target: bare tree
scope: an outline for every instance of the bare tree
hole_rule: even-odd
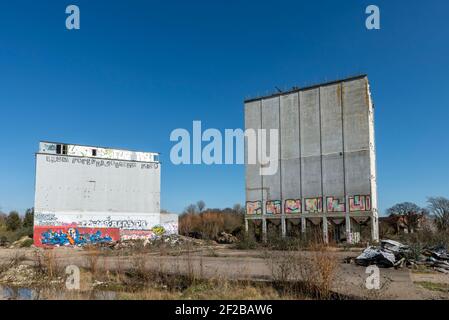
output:
[[[238,214],[244,214],[245,210],[244,209],[241,205],[242,204],[235,204],[233,207],[233,211]]]
[[[197,211],[197,206],[194,204],[190,204],[190,205],[186,207],[183,213],[186,214],[195,214],[199,211]]]
[[[396,228],[398,232],[399,220],[406,226],[408,232],[411,233],[415,231],[419,226],[420,221],[423,216],[426,212],[426,210],[420,207],[414,203],[408,202],[402,202],[404,203],[399,203],[390,208],[386,211],[389,216],[395,219]]]
[[[200,213],[205,209],[206,205],[204,201],[203,200],[199,200],[196,205],[198,209],[198,210]]]
[[[437,228],[441,231],[449,231],[449,199],[442,197],[430,197],[427,202],[429,203],[429,210],[435,217],[436,224]]]

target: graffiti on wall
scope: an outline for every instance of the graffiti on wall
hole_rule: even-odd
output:
[[[130,219],[122,220],[112,220],[110,216],[105,219],[93,220],[85,220],[78,222],[79,227],[102,228],[111,228],[130,229],[134,230],[145,229],[149,228],[147,220],[134,220]]]
[[[333,197],[329,196],[328,198],[327,196],[327,212],[345,212],[346,210],[345,198],[343,197],[337,198],[339,197]]]
[[[323,211],[322,198],[320,197],[316,197],[318,198],[308,198],[304,199],[305,203],[305,212],[308,213],[320,213]]]
[[[371,200],[369,195],[358,195],[354,196],[350,196],[349,199],[349,208],[351,212],[356,211],[367,211],[371,210]]]
[[[262,210],[261,201],[250,201],[246,202],[246,213],[249,215],[260,215],[262,214]]]
[[[34,244],[37,246],[59,246],[80,245],[104,243],[116,241],[120,240],[120,231],[116,228],[83,228],[75,226],[62,226],[58,227],[52,226],[34,226]]]
[[[287,199],[289,200],[285,200],[284,208],[284,212],[287,214],[290,214],[301,213],[301,200],[299,199]]]
[[[281,201],[279,200],[273,200],[269,201],[266,201],[266,214],[281,214]]]
[[[58,223],[58,219],[54,213],[42,213],[36,212],[34,216],[34,223],[35,225],[48,226],[61,225]]]
[[[53,163],[67,163],[83,165],[88,166],[102,167],[119,168],[125,168],[130,169],[140,167],[140,169],[157,169],[160,165],[157,163],[143,163],[139,164],[135,162],[129,162],[118,160],[110,160],[87,158],[71,158],[71,162],[68,156],[45,156],[46,162]]]
[[[165,223],[163,224],[159,224],[151,228],[151,230],[121,230],[120,232],[121,240],[154,240],[159,238],[165,236],[176,234],[178,234],[178,223]]]

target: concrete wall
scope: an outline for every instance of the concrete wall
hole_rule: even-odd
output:
[[[128,230],[128,234],[134,230],[145,230],[152,234],[151,229],[161,225],[160,208],[160,163],[92,157],[90,151],[87,156],[59,155],[50,153],[36,153],[35,212],[35,227],[47,227],[54,233],[47,233],[45,236],[68,232],[59,228],[70,226],[76,228],[68,230],[74,234],[83,230],[94,230],[101,229],[105,232],[115,229]],[[118,157],[136,156],[136,152],[119,152]],[[153,157],[153,153],[137,153],[141,157]],[[170,229],[170,233],[177,228],[177,222],[175,227],[167,224],[167,230]],[[118,153],[111,152],[111,157]],[[43,151],[41,142],[40,151]],[[159,232],[160,228],[154,231]]]
[[[326,216],[337,218],[345,217],[349,221],[348,216],[354,214],[373,217],[377,225],[377,197],[375,175],[374,115],[367,77],[363,76],[340,81],[247,101],[245,105],[245,129],[279,129],[280,148],[279,146],[280,164],[278,172],[271,176],[260,176],[259,165],[246,165],[246,178],[247,218],[254,218],[252,207],[260,201],[263,213],[262,218],[274,218],[275,212],[267,212],[266,207],[271,207],[274,200],[280,203],[280,216],[296,218],[301,215],[309,218]]]

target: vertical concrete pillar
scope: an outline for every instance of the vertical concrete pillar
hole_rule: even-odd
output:
[[[287,218],[283,217],[281,219],[281,227],[282,237],[284,238],[286,235],[286,219]]]
[[[301,229],[303,236],[306,232],[306,218],[302,217],[301,218]]]
[[[267,223],[266,218],[262,218],[262,238],[265,243],[267,240]]]
[[[378,220],[377,214],[374,214],[373,212],[373,216],[371,218],[371,229],[372,241],[374,242],[378,242],[379,240]]]
[[[322,225],[323,223],[323,237],[324,243],[328,244],[327,243],[329,242],[328,235],[328,224],[327,217],[325,216],[323,216]]]
[[[347,213],[345,217],[345,221],[346,235],[346,242],[350,244],[352,244],[351,233],[351,219],[349,214]]]
[[[248,219],[245,219],[245,231],[247,234],[249,230]]]

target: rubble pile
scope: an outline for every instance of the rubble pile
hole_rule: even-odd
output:
[[[231,234],[224,232],[220,232],[217,237],[216,240],[218,243],[223,244],[232,244],[238,242],[238,238]]]
[[[203,242],[200,240],[194,239],[174,234],[170,235],[166,235],[155,238],[146,238],[129,240],[125,240],[119,241],[111,245],[112,249],[122,249],[131,248],[139,246],[147,247],[148,246],[152,246],[156,247],[160,245],[171,247],[176,247],[184,244],[188,242],[194,244],[194,246],[198,242]]]
[[[425,266],[446,274],[449,274],[449,253],[447,249],[441,246],[426,248],[419,252],[415,252],[408,246],[396,241],[390,240],[382,240],[379,246],[371,246],[367,248],[355,259],[348,258],[345,262],[351,262],[352,259],[357,265],[363,266],[376,265],[380,267],[391,268],[389,267],[402,268],[404,265],[410,267],[420,265]]]

